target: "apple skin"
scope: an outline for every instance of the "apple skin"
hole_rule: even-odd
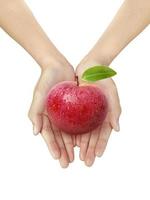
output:
[[[57,84],[49,91],[46,102],[46,106],[49,118],[54,125],[55,125],[61,130],[67,133],[72,135],[83,134],[93,130],[103,123],[107,113],[107,101],[105,96],[101,90],[96,86],[90,85],[82,85],[78,86],[76,82],[70,81],[65,81]]]

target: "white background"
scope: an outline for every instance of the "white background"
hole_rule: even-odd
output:
[[[150,47],[150,26],[145,31],[130,44],[115,60],[111,65],[119,73],[114,79],[117,85],[119,91],[123,113],[120,120],[121,125],[121,129],[120,133],[112,133],[107,149],[103,157],[97,159],[93,167],[89,168],[84,165],[78,158],[78,148],[76,148],[76,157],[74,162],[66,169],[61,169],[58,162],[52,159],[43,140],[40,136],[34,137],[32,133],[32,127],[27,117],[28,110],[32,97],[32,91],[40,73],[40,68],[28,54],[4,32],[0,29],[0,200],[25,200],[29,199],[42,200],[57,199],[74,200],[78,199],[93,200],[126,200],[135,199],[150,200],[150,194],[149,188],[150,182],[150,166],[149,162],[150,154],[150,87],[150,61],[149,57]],[[75,66],[90,49],[95,42],[103,32],[122,3],[122,0],[94,0],[82,1],[78,0],[74,1],[68,0],[28,0],[28,4],[45,31],[58,48],[62,51],[69,60]]]

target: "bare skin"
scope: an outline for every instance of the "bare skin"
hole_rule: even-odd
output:
[[[29,112],[29,117],[33,125],[33,131],[35,135],[40,133],[44,139],[52,155],[55,159],[59,159],[61,166],[65,168],[69,165],[69,162],[72,162],[74,158],[73,146],[73,142],[72,137],[66,134],[62,134],[60,130],[57,130],[49,120],[45,111],[44,106],[45,99],[50,88],[57,83],[61,81],[70,80],[74,80],[75,75],[73,67],[71,65],[64,56],[63,56],[49,39],[40,26],[23,0],[0,0],[0,26],[17,42],[34,58],[41,68],[41,74],[36,86],[34,90],[32,103]]]
[[[95,45],[79,64],[77,68],[76,72],[79,77],[82,83],[81,76],[84,70],[91,66],[96,64],[100,64],[108,66],[114,59],[124,48],[127,44],[131,42],[134,38],[148,26],[150,22],[150,0],[125,0],[123,4],[119,10],[111,23]],[[80,158],[84,161],[87,166],[91,166],[94,162],[96,156],[102,156],[106,147],[109,138],[112,130],[119,131],[119,119],[121,112],[121,108],[117,91],[114,81],[111,79],[106,79],[103,81],[99,81],[95,84],[102,89],[107,97],[108,102],[109,106],[109,111],[101,129],[94,130],[94,131],[85,135],[76,137],[76,143],[80,148]]]
[[[0,0],[0,27],[2,28],[17,42],[30,54],[41,67],[41,75],[35,88],[33,96],[33,100],[29,112],[29,117],[33,124],[33,130],[35,135],[41,133],[54,159],[59,159],[61,167],[67,167],[74,158],[74,152],[73,147],[77,145],[80,147],[80,156],[81,160],[84,160],[87,166],[91,166],[94,162],[96,155],[101,156],[105,149],[112,129],[119,131],[119,118],[121,111],[119,100],[116,87],[112,79],[107,79],[103,81],[99,81],[95,84],[103,90],[107,97],[109,105],[109,111],[105,121],[101,130],[99,128],[90,133],[88,133],[82,136],[72,137],[58,130],[48,119],[44,106],[45,99],[48,91],[52,86],[61,81],[68,80],[74,80],[75,74],[71,65],[64,56],[63,56],[49,39],[40,26],[23,0]],[[91,50],[80,63],[77,68],[76,72],[79,77],[80,84],[81,82],[82,84],[81,75],[86,68],[92,65],[97,64],[109,65],[112,61],[128,43],[134,39],[150,22],[150,0],[125,0],[115,17],[102,36]]]

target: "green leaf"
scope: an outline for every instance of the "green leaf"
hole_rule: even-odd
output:
[[[114,70],[107,66],[95,66],[91,67],[84,71],[84,73],[82,75],[82,80],[93,82],[104,79],[111,77],[117,74]]]

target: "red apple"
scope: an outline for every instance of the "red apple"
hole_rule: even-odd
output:
[[[93,130],[103,123],[107,113],[107,101],[105,96],[101,90],[96,86],[92,85],[84,85],[78,86],[76,82],[70,81],[65,81],[57,84],[49,91],[48,96],[46,103],[47,112],[50,119],[59,129],[69,134],[81,134],[86,133]]]

